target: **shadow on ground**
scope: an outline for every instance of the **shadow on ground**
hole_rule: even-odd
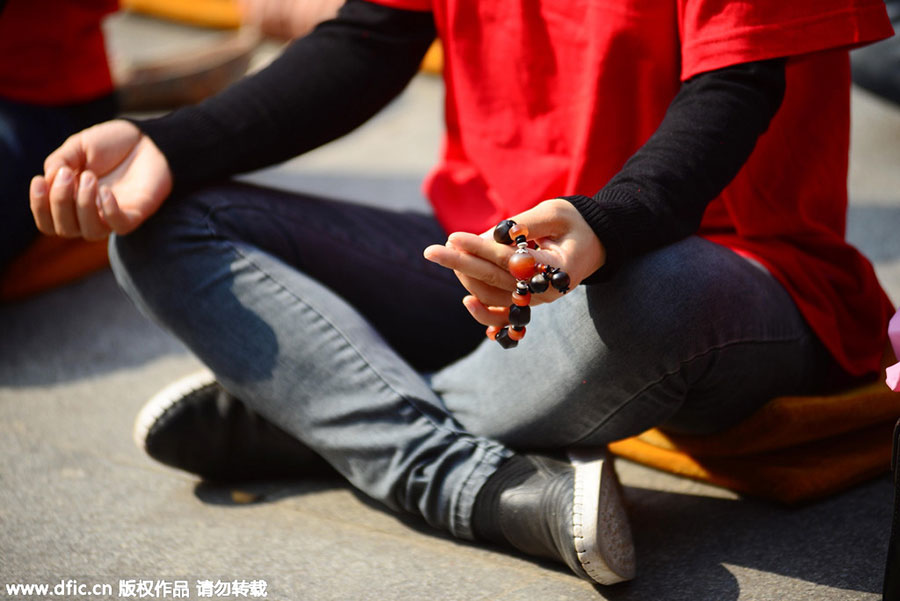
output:
[[[787,508],[752,499],[715,498],[633,486],[625,487],[639,560],[639,574],[636,581],[595,589],[599,597],[615,601],[735,601],[743,596],[737,575],[767,574],[762,578],[785,577],[802,589],[806,583],[863,594],[879,593],[890,518],[890,488],[882,478],[822,502],[798,508]],[[338,480],[325,478],[313,481],[262,482],[228,485],[200,482],[194,489],[195,497],[210,505],[240,507],[250,504],[271,504],[347,486]],[[484,544],[460,542],[429,527],[416,517],[386,513],[381,505],[350,489],[360,503],[416,533],[448,545],[491,549]],[[570,576],[567,567],[516,555],[527,562]],[[634,469],[626,462],[620,462],[620,469]],[[507,554],[506,550],[494,548],[498,553]]]
[[[142,317],[116,284],[111,272],[106,270],[79,282],[19,303],[0,304],[0,386],[15,388],[33,386],[49,386],[62,383],[87,380],[97,376],[142,365],[166,355],[189,355],[181,343]]]

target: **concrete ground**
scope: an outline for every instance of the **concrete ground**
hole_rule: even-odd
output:
[[[638,549],[639,575],[633,583],[596,589],[558,567],[447,538],[415,522],[385,513],[338,482],[270,483],[233,489],[209,485],[148,460],[131,442],[131,422],[142,403],[161,386],[199,366],[180,343],[136,312],[106,271],[81,282],[24,302],[0,307],[0,600],[10,583],[112,584],[113,593],[95,598],[128,598],[120,580],[188,581],[194,599],[198,581],[266,581],[269,599],[324,601],[354,599],[698,601],[769,600],[857,600],[878,599],[891,514],[892,488],[887,475],[827,500],[798,509],[787,509],[656,472],[622,460],[619,464]],[[439,79],[422,75],[380,117],[345,139],[252,179],[284,187],[326,192],[364,201],[386,201],[414,210],[426,210],[418,189],[420,178],[438,153],[442,91]],[[855,91],[849,236],[873,260],[895,303],[900,298],[900,110]]]

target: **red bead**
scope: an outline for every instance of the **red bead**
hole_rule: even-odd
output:
[[[512,301],[515,305],[522,306],[526,306],[530,304],[531,296],[530,292],[523,295],[516,292],[512,293]]]
[[[497,326],[489,326],[486,331],[486,335],[490,340],[495,340],[497,335],[502,328]]]
[[[526,327],[521,327],[520,329],[514,328],[508,328],[508,335],[510,339],[518,341],[522,339],[525,335],[526,331]]]
[[[525,236],[527,239],[529,232],[526,226],[520,224],[516,224],[509,228],[508,234],[511,239],[514,240],[520,236]]]
[[[529,252],[515,252],[509,260],[508,267],[510,273],[518,280],[526,280],[531,278],[535,273],[535,259]]]

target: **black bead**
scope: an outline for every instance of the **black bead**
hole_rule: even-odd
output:
[[[566,272],[558,270],[551,276],[550,283],[555,289],[564,294],[569,290],[570,278]]]
[[[514,226],[515,222],[511,220],[504,220],[497,224],[494,229],[493,234],[493,238],[498,244],[509,245],[513,243],[513,241],[509,235],[510,228]]]
[[[533,276],[530,281],[529,286],[532,292],[538,294],[546,291],[549,286],[549,282],[547,278],[544,274],[540,273]]]
[[[505,349],[509,349],[514,348],[518,345],[518,341],[513,339],[509,337],[507,328],[503,328],[497,334],[495,339],[500,346]]]
[[[525,306],[511,305],[509,311],[509,321],[512,326],[526,326],[530,321],[530,315],[531,311],[529,306]]]
[[[516,245],[523,244],[527,244],[527,238],[523,235],[519,235],[515,240]]]

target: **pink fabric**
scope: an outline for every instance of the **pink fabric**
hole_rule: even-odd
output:
[[[893,317],[889,323],[888,334],[895,356],[900,358],[900,310]],[[900,392],[900,362],[887,368],[886,375],[886,383],[892,390]]]

